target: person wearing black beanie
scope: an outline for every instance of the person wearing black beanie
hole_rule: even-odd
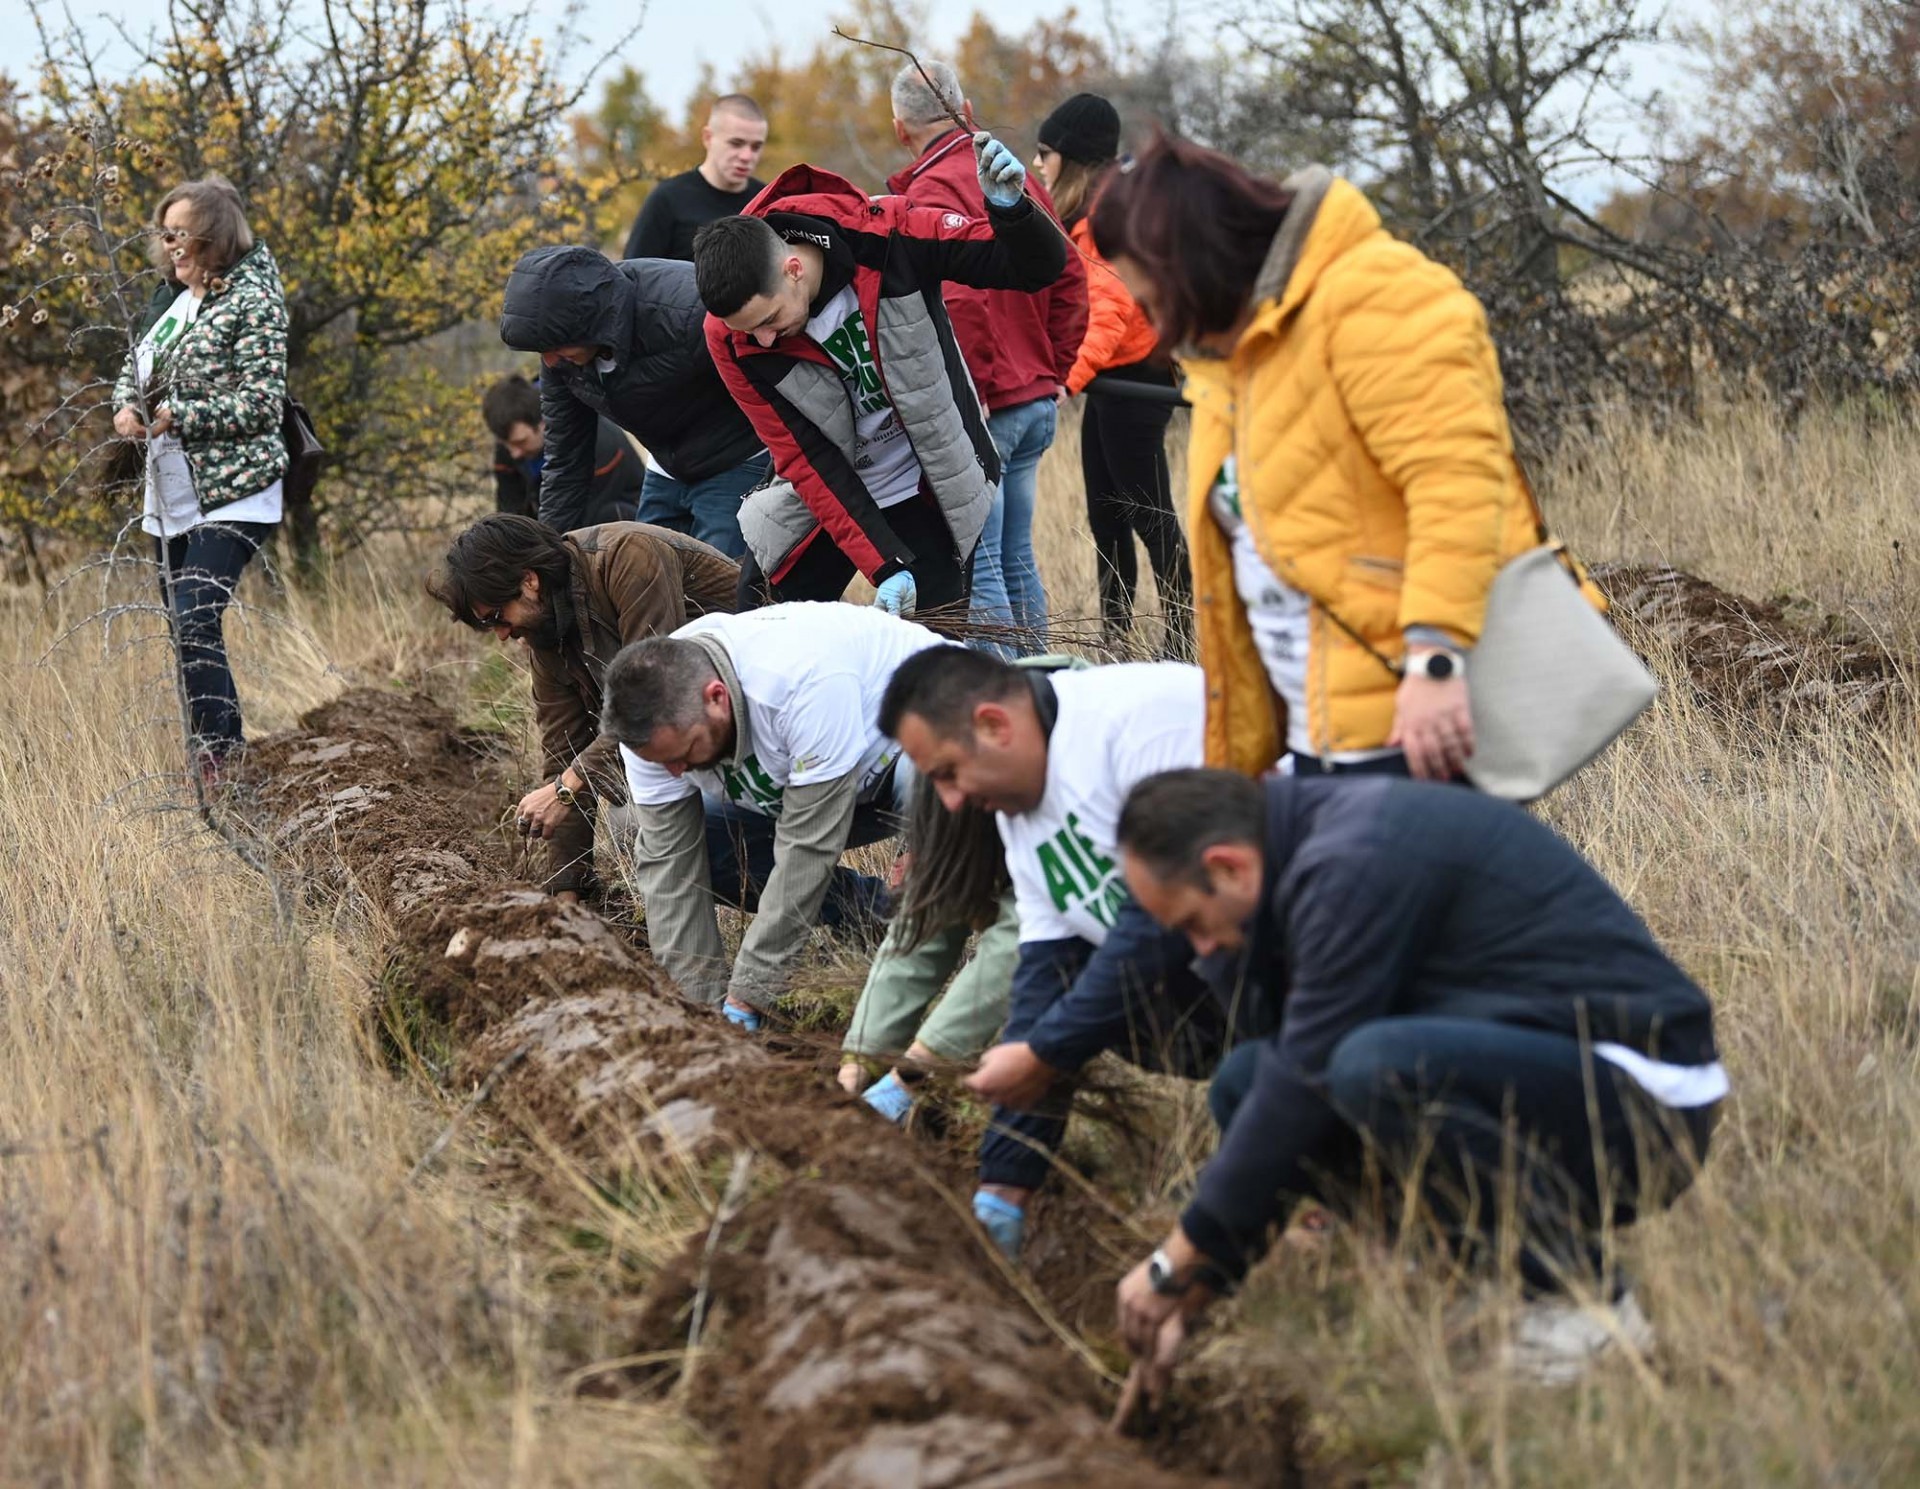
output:
[[[1122,397],[1128,383],[1150,384],[1155,391],[1173,388],[1173,378],[1148,318],[1094,246],[1090,223],[1091,210],[1117,165],[1121,134],[1119,113],[1107,99],[1084,92],[1061,103],[1039,128],[1035,166],[1088,269],[1088,328],[1066,386],[1070,395],[1088,392],[1080,441],[1089,524],[1095,541],[1103,634],[1107,647],[1129,655],[1137,570],[1135,535],[1145,544],[1159,593],[1164,627],[1163,653],[1183,658],[1191,651],[1191,593],[1187,548],[1173,505],[1164,438],[1175,404],[1168,397]]]

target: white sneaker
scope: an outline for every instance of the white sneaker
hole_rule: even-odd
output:
[[[1581,1304],[1560,1298],[1541,1300],[1525,1307],[1504,1350],[1503,1363],[1510,1372],[1540,1385],[1559,1386],[1575,1383],[1598,1361],[1622,1346],[1644,1356],[1655,1345],[1655,1331],[1630,1290],[1615,1305]]]

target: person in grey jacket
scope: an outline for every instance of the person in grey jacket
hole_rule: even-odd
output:
[[[621,649],[607,670],[601,728],[620,744],[638,822],[633,874],[644,902],[651,949],[688,996],[722,1006],[729,1020],[754,1030],[786,989],[791,963],[824,910],[844,852],[897,834],[910,771],[895,744],[875,728],[881,696],[899,663],[942,639],[925,628],[873,608],[833,603],[793,603],[742,614],[705,616],[666,636],[637,642]],[[730,968],[715,915],[715,898],[756,913]]]
[[[772,474],[764,445],[721,381],[709,352],[691,264],[650,258],[615,263],[594,248],[551,245],[530,251],[514,265],[504,293],[500,335],[508,347],[540,354],[545,368],[540,381],[546,456],[539,497],[539,519],[560,533],[588,526],[601,415],[632,434],[650,454],[637,521],[693,536],[737,560],[746,552],[737,517],[742,498]]]
[[[1242,1276],[1297,1200],[1311,1197],[1339,1211],[1363,1208],[1377,1166],[1389,1186],[1380,1213],[1396,1218],[1419,1206],[1464,1258],[1494,1259],[1511,1218],[1524,1284],[1547,1303],[1524,1318],[1511,1359],[1544,1380],[1563,1379],[1611,1342],[1650,1343],[1651,1331],[1602,1250],[1606,1233],[1662,1208],[1691,1183],[1730,1085],[1716,1048],[1711,1004],[1610,885],[1562,839],[1518,807],[1451,786],[1382,778],[1248,778],[1230,771],[1191,769],[1153,775],[1132,788],[1117,825],[1122,867],[1137,904],[1200,952],[1215,1002],[1240,1008],[1252,1037],[1229,1054],[1214,1077],[1212,1105],[1223,1135],[1175,1229],[1119,1286],[1121,1329],[1156,1395],[1178,1355],[1187,1324]],[[1551,1295],[1598,1277],[1602,1307],[1572,1310]]]

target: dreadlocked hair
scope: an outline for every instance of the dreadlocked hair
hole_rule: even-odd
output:
[[[912,852],[894,918],[901,950],[910,952],[954,925],[977,930],[994,919],[1000,899],[1011,883],[1002,842],[992,813],[968,803],[956,811],[947,811],[932,784],[923,777],[915,777],[904,836]]]

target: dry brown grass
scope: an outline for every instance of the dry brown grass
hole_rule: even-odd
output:
[[[663,1409],[574,1398],[568,1373],[616,1350],[630,1259],[654,1254],[689,1217],[583,1191],[579,1215],[532,1214],[492,1173],[481,1131],[410,1188],[405,1178],[461,1097],[435,1092],[431,1033],[405,1069],[379,1039],[381,929],[346,908],[310,907],[282,926],[267,887],[188,818],[114,795],[174,757],[158,647],[103,651],[96,635],[33,667],[49,636],[93,602],[76,592],[45,613],[34,595],[8,599],[8,693],[0,703],[0,815],[8,856],[0,967],[0,1261],[11,1284],[0,1298],[0,1480],[30,1483],[698,1483],[699,1450]],[[1201,1363],[1250,1396],[1295,1396],[1317,1465],[1377,1483],[1894,1483],[1918,1480],[1920,1095],[1914,1005],[1920,950],[1920,800],[1909,716],[1869,733],[1834,723],[1787,742],[1754,722],[1712,717],[1675,686],[1628,740],[1552,804],[1551,817],[1603,866],[1715,996],[1736,1094],[1704,1183],[1675,1211],[1626,1240],[1663,1344],[1648,1368],[1610,1367],[1573,1392],[1521,1391],[1493,1369],[1488,1346],[1500,1316],[1343,1240],[1319,1261],[1277,1260],[1203,1348]],[[1908,646],[1920,635],[1920,606],[1891,557],[1915,521],[1920,438],[1824,417],[1789,435],[1760,414],[1735,409],[1694,430],[1658,436],[1627,420],[1566,455],[1543,482],[1558,525],[1592,557],[1667,557],[1741,590],[1800,594]],[[273,728],[354,680],[443,673],[449,697],[510,698],[519,680],[414,598],[405,555],[388,555],[376,573],[354,566],[320,600],[253,598],[298,624],[241,627],[235,645],[251,727]],[[1044,467],[1040,554],[1061,615],[1092,615],[1091,565],[1070,439]],[[1165,1191],[1127,1197],[1147,1223],[1165,1215]]]

